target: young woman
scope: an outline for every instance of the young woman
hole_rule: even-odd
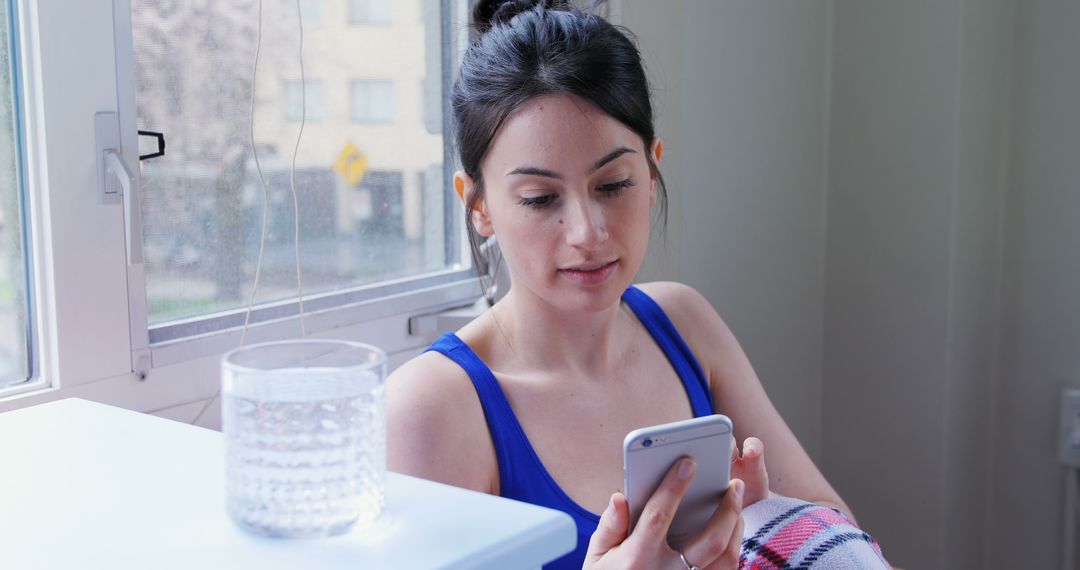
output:
[[[727,568],[736,566],[743,535],[741,509],[775,492],[849,512],[773,407],[737,341],[709,303],[693,289],[676,283],[632,284],[646,254],[653,209],[663,210],[665,191],[658,167],[664,147],[654,132],[648,86],[636,47],[623,33],[600,17],[578,11],[563,0],[487,1],[474,8],[473,21],[481,35],[466,52],[452,97],[456,141],[463,168],[453,179],[477,235],[497,238],[513,286],[499,302],[460,331],[444,336],[428,351],[397,369],[388,381],[389,466],[392,470],[563,510],[575,519],[579,532],[578,549],[547,567],[551,568]],[[730,416],[743,449],[733,459],[731,490],[706,528],[679,553],[666,545],[666,528],[695,470],[688,458],[674,465],[632,532],[628,532],[628,505],[622,493],[622,440],[633,429],[715,413]]]

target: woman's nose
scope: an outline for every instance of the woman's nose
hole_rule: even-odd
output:
[[[572,207],[568,209],[567,216],[566,240],[569,245],[586,249],[591,248],[607,240],[609,236],[606,227],[603,210],[600,205],[590,200],[576,201]]]

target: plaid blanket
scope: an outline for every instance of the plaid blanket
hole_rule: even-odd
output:
[[[891,568],[883,556],[880,547],[872,537],[857,527],[839,511],[796,499],[784,497],[774,497],[759,502],[744,509],[744,538],[740,556],[739,570],[822,569],[887,569]]]

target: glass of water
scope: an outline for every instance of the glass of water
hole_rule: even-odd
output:
[[[377,519],[384,505],[386,461],[386,426],[384,401],[385,353],[374,346],[336,340],[294,340],[250,345],[225,354],[222,361],[222,422],[226,443],[226,482],[227,512],[239,526],[258,534],[277,537],[320,537],[343,533],[355,525],[367,525]]]

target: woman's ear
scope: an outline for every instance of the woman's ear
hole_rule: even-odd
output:
[[[494,234],[485,201],[482,196],[476,202],[473,210],[469,213],[471,222],[479,235],[487,237]],[[457,194],[467,209],[478,189],[472,177],[467,174],[461,169],[454,173],[453,184]]]
[[[661,158],[663,154],[663,141],[657,136],[651,144],[650,153],[650,158],[656,170],[651,174],[650,197],[650,205],[655,205],[657,198],[658,171]]]

